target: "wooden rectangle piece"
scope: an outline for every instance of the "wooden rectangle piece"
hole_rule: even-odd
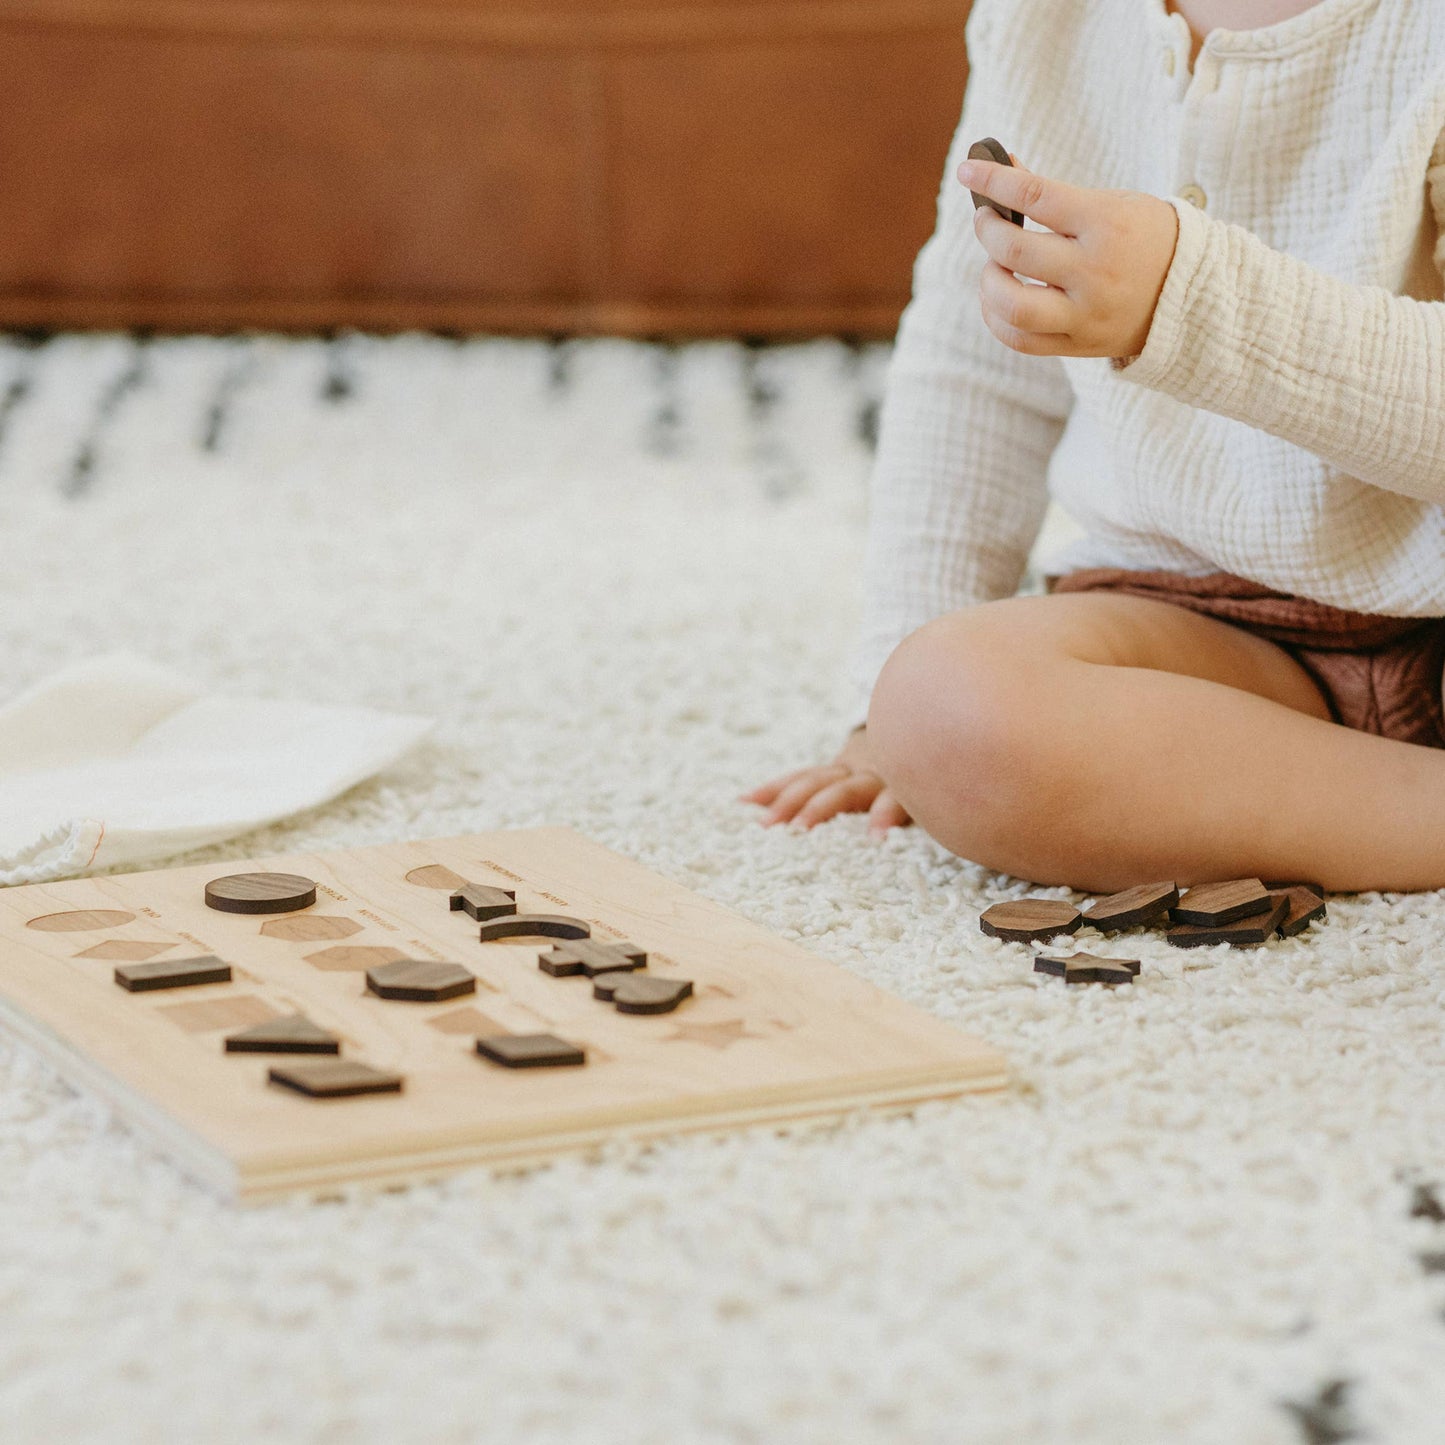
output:
[[[215,956],[204,956],[185,960],[120,965],[114,969],[114,982],[127,991],[140,992],[173,989],[207,984],[231,982],[232,967]]]
[[[254,1199],[429,1178],[482,1163],[510,1167],[627,1139],[844,1117],[864,1107],[896,1108],[1003,1085],[1005,1061],[986,1044],[753,923],[566,829],[537,829],[83,879],[0,890],[0,1024],[41,1053],[77,1086],[96,1092],[186,1169],[226,1196]],[[252,998],[279,1016],[301,1014],[342,1042],[343,1057],[288,1062],[290,1081],[271,1087],[259,1055],[224,1052],[218,1035],[176,1027],[173,996],[125,993],[111,982],[115,961],[75,955],[132,932],[139,917],[147,940],[185,940],[175,950],[227,959]],[[555,918],[602,946],[644,950],[656,978],[691,980],[693,992],[676,1013],[628,1015],[593,996],[594,988],[631,971],[565,982],[540,971],[535,934],[478,943],[475,924],[447,907],[458,880],[515,891],[521,912]],[[355,925],[341,942],[318,944],[309,931],[268,926],[267,918],[207,908],[204,885],[221,875],[245,871],[290,873],[315,881],[325,917]],[[475,976],[478,1002],[389,1002],[366,991],[358,971],[321,965],[338,948],[369,970],[385,964],[388,949],[414,960],[452,961]],[[403,1092],[324,1105],[295,1093],[297,1069],[355,1061],[405,1081]],[[495,1034],[550,1034],[586,1052],[587,1067],[487,1067],[472,1039]],[[219,986],[217,1001],[243,992]]]

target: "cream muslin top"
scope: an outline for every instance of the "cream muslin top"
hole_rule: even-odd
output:
[[[1015,593],[1051,493],[1085,533],[1043,564],[1054,573],[1094,566],[1234,573],[1282,591],[1359,611],[1405,616],[1445,615],[1445,0],[1325,0],[1297,17],[1260,30],[1210,33],[1191,72],[1189,28],[1159,0],[977,0],[968,25],[972,74],[941,190],[937,230],[920,254],[890,368],[871,488],[864,619],[854,666],[858,722],[885,658],[908,633],[940,614]],[[1179,239],[1142,355],[1127,361],[1022,357],[993,339],[981,319],[976,287],[986,258],[972,231],[972,201],[953,173],[974,139],[994,134],[1031,169],[1081,186],[1136,189],[1171,198],[1179,215]]]

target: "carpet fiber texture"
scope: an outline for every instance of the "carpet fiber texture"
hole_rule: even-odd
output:
[[[0,1037],[0,1440],[426,1442],[1030,1445],[1310,1445],[1355,1439],[1428,1445],[1445,1430],[1445,1079],[1438,895],[1335,898],[1328,926],[1257,952],[1173,951],[1154,935],[1129,941],[1145,972],[1127,989],[1072,988],[1030,973],[1028,950],[980,934],[979,909],[1028,888],[950,856],[913,828],[874,843],[856,816],[805,834],[760,829],[739,791],[836,749],[857,603],[866,471],[886,352],[828,343],[777,349],[342,337],[333,341],[64,339],[0,343],[0,695],[86,652],[132,647],[220,688],[437,714],[443,721],[424,749],[339,802],[201,857],[565,823],[1003,1047],[1017,1072],[1008,1093],[785,1135],[766,1132],[621,1148],[510,1178],[474,1173],[402,1192],[239,1212],[216,1203],[24,1049]]]

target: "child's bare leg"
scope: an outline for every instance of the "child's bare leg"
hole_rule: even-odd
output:
[[[1364,734],[1333,723],[1313,681],[1283,649],[1233,626],[1161,602],[1106,594],[1065,594],[1003,601],[942,618],[909,637],[890,658],[875,689],[868,724],[870,749],[881,774],[915,821],[960,856],[1032,880],[1101,892],[1167,877],[1183,883],[1244,876],[1309,877],[1334,890],[1412,890],[1445,887],[1445,752]]]

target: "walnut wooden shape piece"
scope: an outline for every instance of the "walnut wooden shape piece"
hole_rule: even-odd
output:
[[[114,982],[131,993],[188,987],[204,984],[231,982],[232,968],[213,955],[180,960],[122,965],[114,970]]]
[[[244,914],[267,914],[293,912],[310,906],[316,902],[316,884],[311,880],[296,874],[262,872],[229,875],[212,880],[205,887],[205,901],[208,907],[221,911]]]
[[[495,941],[512,937],[553,937],[565,939],[584,939],[590,937],[590,925],[580,920],[560,915],[534,914],[518,914],[487,921],[481,925],[479,937],[482,942]]]
[[[1083,924],[1104,932],[1118,931],[1151,922],[1167,913],[1179,900],[1179,890],[1173,882],[1161,882],[1131,888],[1099,899],[1083,913]]]
[[[502,1034],[478,1037],[475,1045],[477,1053],[493,1062],[509,1068],[526,1068],[576,1066],[585,1064],[586,1054],[584,1049],[550,1034]]]
[[[1004,166],[1012,166],[1013,162],[1006,148],[994,137],[987,137],[971,145],[968,155],[969,160],[991,161]],[[1005,219],[1020,227],[1025,223],[1023,214],[1002,205],[976,192],[970,191],[976,209],[987,206]]]
[[[616,979],[611,985],[610,999],[620,1014],[661,1014],[671,1012],[694,993],[693,983],[689,980],[634,973],[626,973],[619,975],[603,975],[607,980]],[[597,984],[593,996],[597,996]]]
[[[647,953],[627,940],[603,945],[593,940],[578,940],[553,947],[550,951],[539,955],[539,968],[556,978],[582,974],[593,976],[610,972],[638,970],[646,965]]]
[[[1198,885],[1188,890],[1170,912],[1175,923],[1201,926],[1219,926],[1268,912],[1273,906],[1270,894],[1260,881],[1254,878]]]
[[[377,1070],[364,1064],[342,1059],[322,1059],[270,1068],[268,1076],[270,1082],[312,1097],[326,1098],[401,1092],[404,1082],[401,1076]]]
[[[475,992],[477,977],[460,965],[442,961],[408,959],[371,968],[366,973],[367,987],[371,992],[384,999],[418,1002],[437,1002]]]
[[[1066,957],[1040,955],[1035,958],[1033,971],[1063,977],[1066,983],[1077,984],[1093,983],[1114,984],[1132,983],[1141,970],[1140,962],[1136,960],[1105,958],[1082,953],[1077,953]]]
[[[464,911],[480,923],[498,917],[516,914],[515,892],[482,885],[467,884],[450,896],[450,907],[452,911]]]
[[[1301,933],[1315,922],[1326,918],[1327,908],[1324,897],[1315,893],[1309,885],[1291,885],[1281,890],[1274,892],[1272,896],[1285,898],[1288,910],[1276,929],[1281,937],[1290,937]]]
[[[287,1053],[337,1055],[340,1051],[340,1039],[301,1014],[262,1023],[227,1037],[223,1043],[227,1053]]]
[[[1224,943],[1239,947],[1252,947],[1268,942],[1289,912],[1289,900],[1287,895],[1277,895],[1267,902],[1267,912],[1255,914],[1226,923],[1213,925],[1178,924],[1170,928],[1166,934],[1166,942],[1177,947],[1193,947]]]
[[[980,929],[987,935],[1018,942],[1033,942],[1075,932],[1084,920],[1077,908],[1066,902],[1042,899],[1026,899],[996,904],[984,911],[980,918]]]

